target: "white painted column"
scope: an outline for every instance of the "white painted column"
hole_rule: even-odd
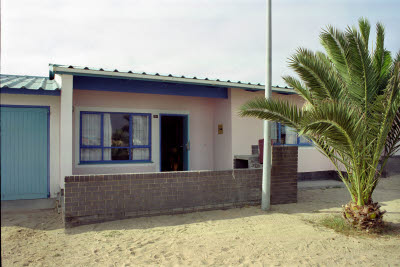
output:
[[[64,182],[65,176],[72,175],[73,159],[73,75],[63,75],[56,75],[55,79],[61,86],[60,111],[60,147],[59,151],[60,163],[60,184],[61,188],[64,188]]]

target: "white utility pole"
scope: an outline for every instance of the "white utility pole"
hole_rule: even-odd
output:
[[[263,162],[262,191],[262,197],[261,206],[262,210],[270,210],[270,198],[271,176],[272,149],[271,144],[271,122],[264,119],[264,139]],[[267,0],[266,15],[266,65],[265,88],[265,98],[269,99],[271,96],[271,90],[272,62],[272,44],[271,40],[272,32],[271,5],[271,0]]]

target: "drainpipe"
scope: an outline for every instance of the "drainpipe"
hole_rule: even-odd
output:
[[[266,211],[270,209],[270,197],[271,175],[272,148],[271,145],[271,122],[264,119],[264,142],[263,161],[262,190],[262,195],[261,208]],[[265,98],[269,99],[271,97],[271,93],[272,55],[271,51],[272,51],[271,33],[272,31],[271,8],[271,0],[267,0],[266,13],[266,65],[265,88]]]

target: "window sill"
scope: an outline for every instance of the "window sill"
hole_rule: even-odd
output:
[[[81,162],[77,165],[106,165],[123,164],[150,164],[155,163],[152,161],[94,161],[90,162]]]
[[[274,143],[273,146],[291,146],[306,147],[313,147],[313,144],[284,144]]]

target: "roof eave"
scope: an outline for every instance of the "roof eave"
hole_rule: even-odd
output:
[[[265,85],[248,84],[244,84],[233,82],[210,80],[199,79],[193,78],[187,78],[166,76],[149,74],[130,73],[126,72],[109,71],[101,70],[81,69],[64,67],[53,64],[50,64],[49,73],[50,79],[54,79],[54,74],[66,74],[83,76],[106,77],[110,78],[129,79],[139,80],[156,81],[162,82],[183,83],[217,87],[232,88],[242,89],[250,91],[265,91]],[[295,94],[293,89],[277,87],[272,87],[272,91],[278,93],[291,94]]]

